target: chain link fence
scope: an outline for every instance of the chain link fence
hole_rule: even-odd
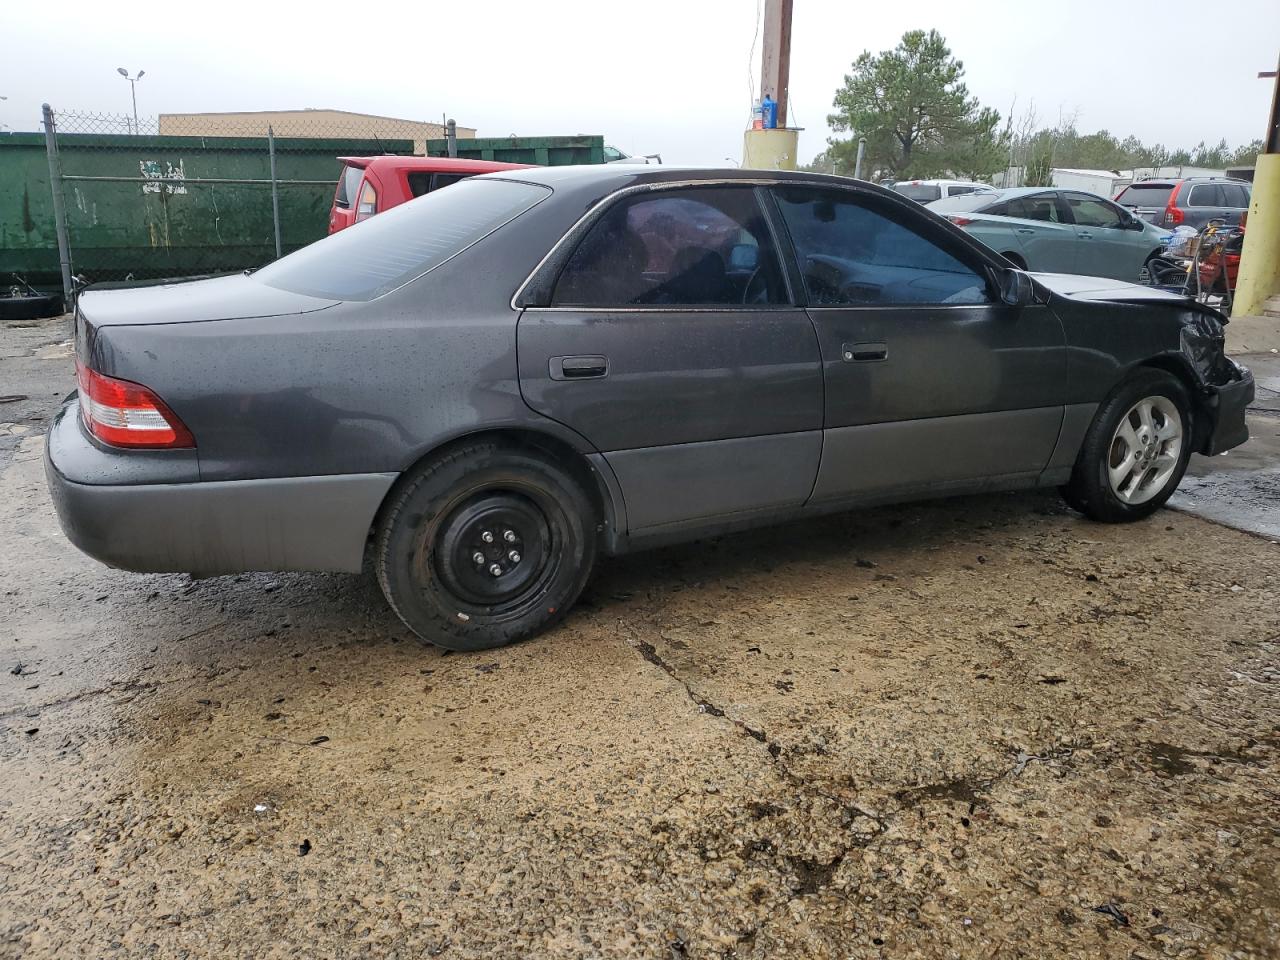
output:
[[[193,133],[193,124],[119,115],[48,111],[45,119],[51,181],[60,186],[64,257],[75,284],[138,281],[219,274],[257,267],[324,236],[343,156],[415,152],[413,139],[354,135],[318,124],[282,137],[266,124],[212,125],[208,133]]]
[[[390,154],[444,156],[450,152],[445,123],[421,122],[328,110],[141,116],[56,110],[45,106],[42,133],[0,134],[0,175],[21,191],[0,191],[0,275],[16,274],[36,286],[72,293],[85,284],[134,284],[164,279],[207,276],[255,268],[325,236],[344,157]],[[606,159],[600,136],[476,138],[474,130],[458,126],[453,148],[458,157],[535,164],[598,163]]]

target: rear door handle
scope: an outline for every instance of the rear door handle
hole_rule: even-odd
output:
[[[1019,228],[1015,231],[1019,234],[1028,235],[1034,234],[1036,231],[1032,228]]]
[[[883,361],[887,359],[887,342],[874,342],[848,343],[842,344],[842,359],[846,362],[870,362]]]
[[[1089,233],[1081,232],[1077,233],[1078,238],[1083,239],[1093,239],[1093,234]]]
[[[552,380],[577,380],[603,378],[608,374],[608,358],[604,356],[564,356],[549,358],[549,373]]]

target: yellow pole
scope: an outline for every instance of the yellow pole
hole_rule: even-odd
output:
[[[741,166],[745,168],[772,170],[795,170],[797,166],[796,155],[798,144],[798,130],[794,128],[775,128],[773,129],[749,129],[745,132],[743,160]]]
[[[1280,153],[1262,153],[1257,159],[1238,280],[1232,306],[1232,315],[1245,316],[1262,314],[1264,301],[1280,292]]]

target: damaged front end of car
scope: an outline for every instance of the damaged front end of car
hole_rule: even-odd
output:
[[[1250,370],[1226,355],[1224,327],[1228,319],[1205,305],[1195,304],[1184,312],[1179,333],[1179,354],[1189,367],[1200,389],[1198,411],[1201,415],[1196,430],[1196,451],[1206,455],[1216,455],[1246,442],[1249,436],[1245,412],[1255,396],[1254,378]]]

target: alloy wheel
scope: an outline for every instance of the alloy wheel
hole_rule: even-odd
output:
[[[1176,473],[1180,460],[1184,435],[1182,417],[1173,401],[1163,396],[1155,395],[1141,399],[1132,406],[1118,424],[1109,449],[1107,471],[1110,488],[1122,502],[1133,505],[1147,502],[1162,492]]]

